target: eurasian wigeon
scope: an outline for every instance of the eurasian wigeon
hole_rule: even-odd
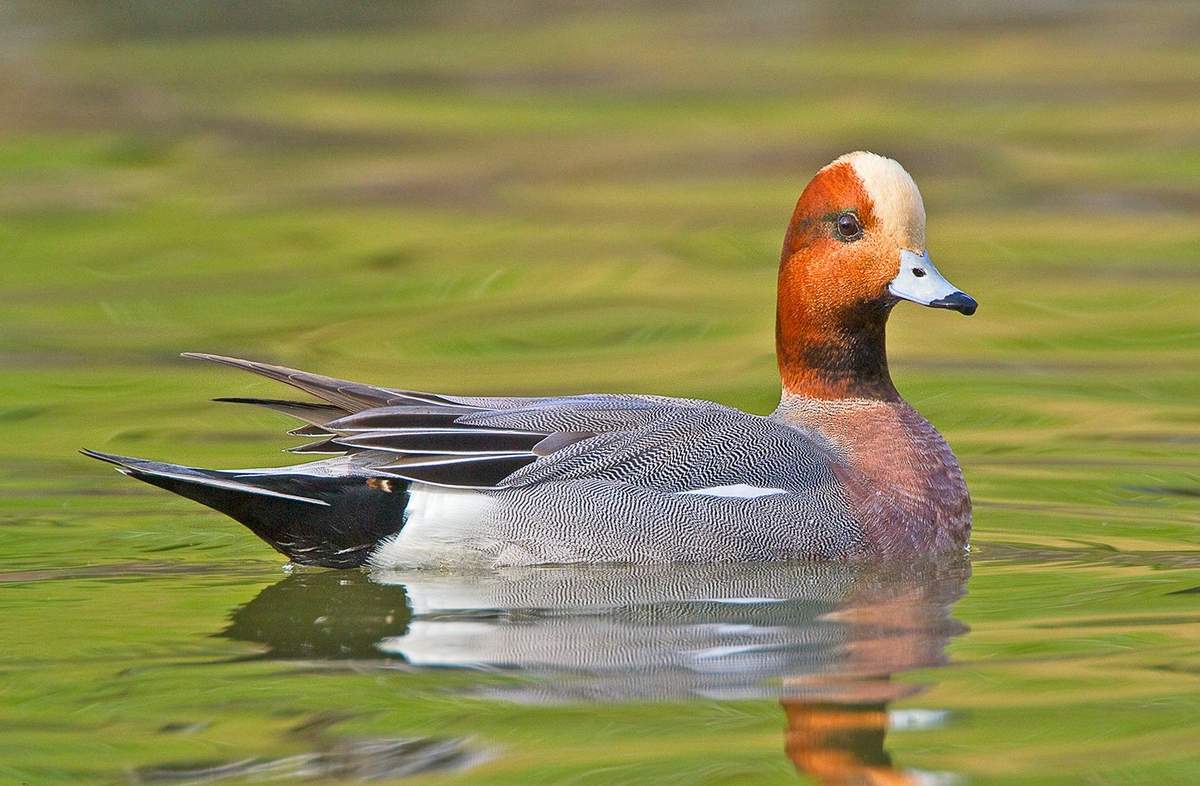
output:
[[[855,151],[817,171],[798,201],[784,240],[779,276],[776,345],[783,395],[776,411],[764,417],[702,400],[611,394],[518,398],[432,394],[361,384],[250,361],[205,354],[187,356],[234,366],[295,386],[320,402],[236,399],[289,414],[307,424],[292,433],[318,439],[298,452],[339,454],[306,464],[274,469],[208,470],[86,451],[88,455],[116,464],[120,472],[205,504],[238,520],[295,563],[337,567],[496,566],[588,562],[684,562],[862,558],[927,554],[964,549],[970,533],[970,499],[959,465],[941,434],[900,396],[888,375],[884,328],[892,308],[900,299],[972,315],[977,303],[941,277],[926,250],[923,200],[911,177],[895,160]]]

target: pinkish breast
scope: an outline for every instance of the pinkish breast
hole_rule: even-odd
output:
[[[857,399],[819,400],[788,396],[781,404],[774,417],[818,433],[830,442],[836,453],[835,473],[848,496],[852,514],[864,529],[872,554],[941,553],[966,547],[971,528],[971,503],[960,466],[946,441],[926,419],[904,401],[877,401]]]

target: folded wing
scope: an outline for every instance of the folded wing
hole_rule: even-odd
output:
[[[226,398],[217,400],[257,405],[295,417],[305,424],[289,433],[317,439],[292,451],[307,454],[353,454],[375,474],[450,487],[486,489],[505,488],[513,475],[547,457],[604,433],[639,431],[679,409],[713,406],[704,402],[660,397],[604,394],[535,398],[461,397],[367,385],[283,367],[217,355],[186,353],[186,357],[221,363],[288,384],[321,399],[321,403],[252,398]]]

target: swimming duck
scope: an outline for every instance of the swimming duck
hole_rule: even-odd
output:
[[[237,519],[294,563],[341,568],[500,566],[590,562],[646,563],[904,557],[965,549],[970,532],[970,499],[959,465],[939,432],[901,397],[890,379],[885,350],[885,321],[900,299],[971,315],[977,304],[938,273],[925,246],[925,210],[915,181],[894,159],[855,151],[820,169],[800,195],[784,239],[779,272],[776,343],[783,395],[776,411],[764,417],[702,400],[645,395],[600,394],[522,398],[446,395],[361,384],[273,365],[215,355],[186,352],[185,356],[232,366],[299,388],[320,401],[235,398],[218,400],[258,405],[293,416],[305,424],[289,433],[316,439],[296,452],[338,455],[295,466],[268,469],[206,470],[85,450],[130,476],[192,499]]]

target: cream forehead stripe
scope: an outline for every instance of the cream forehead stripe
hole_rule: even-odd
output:
[[[920,253],[925,249],[925,229],[926,217],[922,197],[913,179],[905,169],[894,160],[868,152],[859,151],[845,155],[830,164],[849,163],[861,181],[874,206],[874,213],[885,233],[902,248]]]

